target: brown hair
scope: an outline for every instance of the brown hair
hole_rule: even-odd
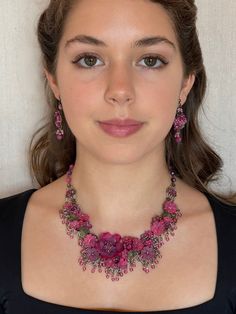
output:
[[[168,166],[172,165],[175,169],[179,177],[189,185],[203,192],[211,194],[226,204],[236,204],[236,193],[226,195],[222,195],[210,190],[207,186],[209,182],[215,181],[219,178],[219,174],[222,170],[223,164],[222,160],[213,149],[209,146],[201,133],[198,120],[199,109],[201,108],[206,89],[206,75],[200,46],[196,28],[196,23],[197,9],[194,0],[149,0],[152,2],[162,5],[166,10],[171,18],[178,41],[182,57],[186,77],[193,72],[196,76],[195,82],[187,98],[184,109],[188,122],[183,130],[183,140],[181,144],[176,144],[173,136],[173,130],[170,131],[165,140],[165,155]],[[46,93],[50,112],[47,123],[34,133],[30,145],[30,168],[32,176],[36,178],[40,186],[44,186],[65,174],[68,169],[69,165],[75,162],[76,154],[76,143],[74,135],[72,134],[63,114],[63,127],[65,134],[63,141],[57,141],[55,135],[54,114],[57,102],[45,78],[45,83]],[[43,63],[46,70],[55,76],[56,71],[58,50],[60,40],[62,36],[64,27],[68,14],[77,1],[73,0],[51,0],[49,5],[45,11],[41,14],[38,24],[38,39],[42,51]],[[39,135],[38,139],[35,138]]]

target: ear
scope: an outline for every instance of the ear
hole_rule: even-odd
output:
[[[50,73],[45,69],[44,70],[44,71],[46,78],[53,93],[55,97],[55,98],[59,100],[60,96],[60,94],[56,79],[56,77]]]
[[[190,74],[188,77],[183,80],[180,96],[181,103],[184,104],[186,101],[187,97],[193,86],[195,81],[195,74]]]

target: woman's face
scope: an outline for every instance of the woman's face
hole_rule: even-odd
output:
[[[182,62],[177,40],[169,17],[162,6],[145,0],[121,0],[117,1],[103,0],[80,0],[69,14],[59,48],[56,78],[46,72],[47,77],[56,97],[61,99],[64,111],[68,124],[76,138],[79,150],[83,150],[107,162],[127,163],[137,160],[148,153],[164,153],[164,140],[170,130],[174,120],[179,99],[185,101],[194,81],[194,75],[184,79]],[[127,137],[114,137],[104,132],[97,122],[115,118],[121,119],[129,118],[144,122],[143,127],[137,132]],[[148,37],[157,37],[157,39],[142,42],[134,44]],[[83,36],[89,36],[97,39],[89,40]],[[84,54],[90,55],[84,58]]]

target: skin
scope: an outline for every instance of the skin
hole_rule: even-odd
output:
[[[45,70],[47,78],[56,98],[61,98],[64,112],[68,123],[77,141],[77,156],[73,174],[72,183],[80,193],[80,203],[96,224],[103,225],[112,229],[120,227],[120,233],[124,223],[136,218],[136,227],[141,218],[149,221],[154,209],[156,214],[161,212],[161,204],[164,200],[165,190],[170,183],[169,175],[164,156],[164,140],[170,130],[174,120],[179,99],[183,105],[194,82],[194,74],[184,78],[183,71],[183,66],[178,44],[170,19],[165,10],[159,5],[147,1],[139,0],[135,1],[129,0],[112,1],[106,0],[88,0],[79,2],[69,14],[59,48],[57,68],[55,77]],[[96,122],[113,118],[132,118],[146,123],[138,133],[126,138],[114,138],[104,133]],[[167,38],[173,45],[163,42],[147,47],[132,48],[135,41],[147,36],[159,36]],[[75,42],[65,45],[70,40],[80,34],[92,36],[104,41],[108,47],[98,47],[87,44]],[[95,54],[97,58],[92,60],[93,68],[88,68],[89,61],[84,59],[74,63],[78,58],[78,54],[84,53]],[[161,57],[151,61],[152,68],[144,58],[148,55]],[[125,217],[121,224],[117,225],[118,217]],[[163,59],[169,63],[165,65],[161,60]]]

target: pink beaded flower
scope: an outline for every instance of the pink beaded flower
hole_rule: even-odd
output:
[[[101,257],[106,258],[104,259],[111,258],[117,256],[122,252],[123,248],[123,244],[121,240],[121,236],[118,234],[113,234],[113,235],[108,232],[106,232],[100,234],[96,247]]]

